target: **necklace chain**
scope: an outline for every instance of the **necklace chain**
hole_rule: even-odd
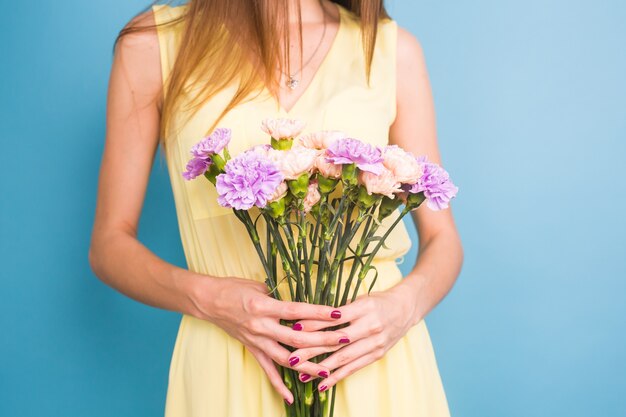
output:
[[[292,74],[288,74],[283,71],[280,71],[288,78],[285,82],[286,86],[293,90],[298,86],[300,80],[296,78],[297,74],[301,72],[311,61],[318,51],[320,47],[325,36],[326,30],[326,15],[323,9],[323,31],[319,42],[315,49],[311,55],[298,71]]]

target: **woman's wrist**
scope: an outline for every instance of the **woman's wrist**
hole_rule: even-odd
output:
[[[419,323],[424,317],[426,313],[420,303],[420,297],[425,279],[423,276],[414,273],[410,273],[401,280],[393,289],[401,299],[400,301],[404,307],[406,317],[411,327]]]
[[[209,315],[206,310],[206,306],[207,294],[213,293],[213,288],[215,284],[215,277],[186,270],[184,270],[180,273],[184,276],[180,280],[183,292],[185,295],[185,303],[181,308],[181,312],[199,319],[207,320]]]

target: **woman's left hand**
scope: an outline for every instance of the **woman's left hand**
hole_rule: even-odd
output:
[[[417,322],[415,315],[415,294],[401,282],[393,287],[386,290],[359,296],[355,301],[337,309],[341,311],[341,319],[334,321],[332,326],[347,323],[351,323],[341,330],[347,334],[347,340],[341,339],[342,343],[332,346],[323,346],[299,349],[291,353],[290,357],[298,356],[302,360],[306,360],[327,352],[335,352],[319,364],[331,370],[331,375],[317,375],[324,379],[319,384],[319,390],[324,391],[330,388],[342,379],[371,363],[381,358]],[[309,320],[298,321],[302,326],[302,331],[316,331],[328,327],[328,322]],[[300,379],[304,382],[310,381],[314,376],[300,374]]]

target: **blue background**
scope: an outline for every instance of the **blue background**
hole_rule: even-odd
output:
[[[626,129],[626,5],[620,0],[507,0],[448,2],[396,0],[388,6],[396,20],[422,40],[436,102],[439,137],[444,163],[461,189],[453,208],[465,247],[466,259],[462,273],[451,293],[427,318],[453,417],[626,416],[626,335],[626,248],[624,237]],[[131,16],[149,4],[145,0],[4,2],[0,74],[0,193],[0,279],[0,416],[155,416],[163,413],[169,363],[180,315],[137,303],[104,285],[92,274],[86,258],[94,212],[97,177],[103,145],[106,95],[112,43],[117,32]],[[166,165],[156,159],[139,230],[140,240],[165,260],[184,266]],[[403,265],[405,273],[412,264],[413,251]]]

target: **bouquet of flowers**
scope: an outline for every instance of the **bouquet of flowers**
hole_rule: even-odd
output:
[[[445,209],[458,190],[444,169],[423,157],[417,157],[395,145],[376,147],[340,132],[326,130],[303,135],[304,122],[292,119],[267,119],[262,122],[262,130],[270,136],[270,143],[253,147],[233,157],[227,151],[232,132],[227,128],[218,128],[191,148],[191,157],[182,175],[187,181],[202,176],[216,187],[219,205],[230,208],[245,227],[258,255],[265,273],[269,293],[276,299],[327,305],[339,307],[355,299],[368,274],[372,272],[368,292],[373,288],[377,275],[374,259],[390,233],[406,214],[420,206],[424,201],[431,210]],[[280,367],[284,382],[294,395],[294,404],[285,406],[289,417],[333,417],[335,387],[329,399],[324,386],[318,387],[316,380],[302,382],[292,368]],[[382,235],[377,233],[382,221],[404,204],[397,217]],[[329,354],[323,354],[311,360],[319,362]],[[285,291],[277,290],[286,280]],[[344,272],[344,263],[349,265]]]

